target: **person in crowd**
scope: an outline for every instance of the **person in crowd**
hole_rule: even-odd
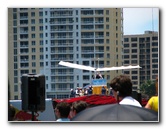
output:
[[[143,106],[136,100],[132,97],[132,84],[131,80],[128,76],[123,74],[124,75],[120,75],[116,77],[112,80],[111,81],[110,85],[112,89],[113,93],[113,95],[117,100],[119,103],[120,104],[131,105],[141,107]]]
[[[55,113],[57,120],[55,120],[60,122],[63,121],[70,121],[69,116],[70,112],[70,108],[71,108],[69,103],[63,101],[57,104],[55,109]]]
[[[88,95],[88,91],[85,87],[84,90],[84,95]]]
[[[70,118],[73,118],[74,116],[88,107],[88,104],[84,101],[76,101],[72,103],[70,114]]]
[[[158,76],[156,79],[156,95],[151,97],[148,101],[148,102],[145,106],[145,108],[151,109],[157,112],[158,112],[158,98],[159,100],[158,95]]]
[[[96,75],[96,79],[103,79],[102,75],[100,74],[102,73],[97,73]]]
[[[74,90],[72,89],[71,88],[70,98],[76,97],[75,96],[76,94]]]
[[[15,119],[15,115],[16,111],[14,107],[11,105],[9,105],[8,120],[9,121],[14,121]]]
[[[79,96],[83,96],[84,95],[84,91],[81,89],[80,88]]]
[[[148,101],[148,102],[145,106],[145,108],[151,109],[157,112],[158,112],[158,96],[152,96]]]
[[[106,95],[106,89],[103,85],[101,89],[101,94],[104,95]]]
[[[75,91],[76,95],[76,97],[77,97],[81,96],[79,95],[80,91],[80,88],[78,86]]]
[[[93,92],[92,87],[93,86],[89,86],[88,93],[88,95],[92,95]]]
[[[110,96],[113,96],[113,91],[111,87],[110,88]]]

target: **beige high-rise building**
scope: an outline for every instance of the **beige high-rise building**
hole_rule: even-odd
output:
[[[140,67],[143,67],[139,69],[125,70],[124,69],[124,73],[129,75],[132,80],[135,90],[139,89],[139,87],[140,85],[148,80],[153,80],[155,81],[157,76],[159,75],[159,45],[158,32],[152,31],[145,31],[145,33],[144,34],[130,35],[124,35],[124,65],[140,65]]]
[[[66,67],[58,65],[61,60],[74,63],[95,67],[103,67],[122,66],[123,62],[122,58],[123,52],[123,8],[9,8],[8,11],[8,65],[8,70],[10,89],[10,99],[21,99],[21,75],[27,73],[44,74],[46,79],[46,98],[68,98],[70,94],[70,89],[75,89],[77,86],[82,87],[91,83],[93,72]],[[113,71],[101,72],[103,76],[107,81],[108,84],[112,78],[122,73],[122,69],[117,71]]]

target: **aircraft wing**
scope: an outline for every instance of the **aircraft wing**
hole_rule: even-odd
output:
[[[86,70],[93,71],[97,71],[94,69],[97,69],[89,66],[87,66],[81,65],[67,62],[61,61],[60,60],[59,65],[60,65],[69,67],[74,68]]]
[[[97,68],[96,71],[106,71],[117,70],[130,69],[137,68],[141,68],[139,65],[135,66],[133,66],[129,65],[131,66],[127,66],[113,67],[109,67],[101,68]]]

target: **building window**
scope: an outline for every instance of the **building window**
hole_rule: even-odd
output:
[[[39,12],[39,16],[43,16],[43,12]]]
[[[130,52],[129,49],[124,49],[124,53],[129,53]]]
[[[32,69],[32,73],[35,74],[36,74],[36,70],[34,69]]]
[[[43,33],[40,33],[40,38],[43,38]]]
[[[137,76],[132,76],[132,80],[137,80]]]
[[[31,34],[31,37],[34,38],[35,38],[35,34]]]
[[[131,42],[136,42],[137,41],[137,37],[133,37],[132,39],[131,37]]]
[[[129,42],[129,38],[124,38],[124,42]]]
[[[132,47],[137,47],[137,45],[138,44],[134,43],[133,42]]]
[[[132,71],[132,74],[137,74],[139,72],[135,71]]]
[[[18,78],[16,77],[14,77],[14,83],[18,83]]]
[[[106,48],[106,51],[109,51],[110,49],[108,45]]]
[[[109,29],[109,25],[106,25],[106,29]]]
[[[130,74],[130,71],[124,71],[124,74]]]
[[[34,62],[32,62],[32,67],[36,67],[36,63]]]
[[[137,60],[132,60],[131,63],[133,64],[137,64]]]
[[[40,40],[40,45],[43,46],[43,40]]]
[[[34,48],[32,48],[32,53],[35,53],[36,51],[36,49]]]
[[[14,100],[18,100],[18,96],[16,94],[14,97]]]
[[[106,15],[109,15],[109,10],[106,10]]]
[[[132,49],[132,53],[137,53],[137,49]]]
[[[17,34],[17,28],[13,28],[13,33]]]
[[[35,17],[35,12],[31,12],[31,17]]]
[[[14,76],[18,76],[18,74],[17,70],[14,70]]]
[[[32,46],[35,46],[36,44],[36,42],[34,41],[32,41]]]
[[[14,92],[18,92],[18,85],[14,85]]]
[[[43,48],[40,48],[40,52],[43,52]]]
[[[35,31],[35,26],[32,26],[31,29],[31,31]]]
[[[42,62],[40,62],[40,67],[44,67],[44,63]]]
[[[110,58],[110,54],[108,52],[107,57],[108,58]]]
[[[132,58],[137,58],[137,55],[132,55]]]
[[[129,55],[124,55],[124,59],[129,59],[130,58]]]
[[[109,32],[106,32],[106,36],[109,36]]]
[[[43,19],[39,19],[39,23],[42,24],[43,23]]]
[[[107,16],[106,21],[107,22],[109,22],[109,18]]]
[[[36,60],[36,56],[34,55],[32,55],[32,60]]]
[[[35,24],[35,19],[31,19],[31,24]]]
[[[129,47],[129,44],[124,44],[124,47]]]
[[[17,26],[17,21],[15,21],[17,20],[13,21],[13,26]]]
[[[106,43],[109,44],[109,39],[106,39]]]

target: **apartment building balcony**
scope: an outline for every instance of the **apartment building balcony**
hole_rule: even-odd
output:
[[[81,38],[94,38],[94,35],[82,35]]]
[[[23,20],[28,19],[28,16],[20,16],[20,20]]]
[[[51,79],[51,82],[53,83],[57,82],[55,83],[73,83],[74,81],[74,79]]]
[[[95,38],[104,38],[104,35],[95,35]]]
[[[26,11],[27,13],[28,9],[29,8],[18,8],[18,11]]]
[[[60,57],[51,57],[51,61],[56,61],[54,60],[58,61],[62,60],[65,61],[70,61],[68,60],[72,61],[73,59],[74,58],[62,57],[64,58]],[[65,66],[60,66],[63,67]]]
[[[28,63],[29,61],[29,59],[20,59],[20,63]]]
[[[95,24],[102,24],[100,23],[104,24],[104,21],[95,21]]]
[[[28,34],[28,31],[20,31],[20,34]]]
[[[90,24],[94,24],[94,21],[81,21],[81,24],[87,24],[85,25]]]
[[[73,43],[51,43],[51,47],[55,47],[56,45],[56,47],[61,46],[59,47],[63,46],[64,48],[64,46],[69,47],[69,46],[73,47],[74,46]]]
[[[26,26],[27,28],[28,24],[29,23],[21,23],[17,25],[20,27],[25,27]]]
[[[56,91],[58,93],[64,92],[62,93],[66,92],[70,92],[71,89],[69,88],[54,88],[56,89],[52,88],[51,87],[51,91]]]
[[[50,14],[50,17],[56,18],[54,17],[58,18],[71,17],[73,17],[73,14],[60,14],[56,13],[58,14]]]
[[[70,21],[50,21],[50,24],[53,25],[60,25],[65,24],[63,25],[73,24],[74,22],[74,20]]]
[[[66,32],[73,31],[73,29],[52,29],[49,31],[54,32],[62,31],[61,32],[63,31]]]
[[[51,39],[72,39],[74,37],[72,36],[51,36]]]
[[[83,55],[85,52],[86,54],[89,53],[94,53],[94,50],[83,50],[81,51]]]
[[[28,48],[28,45],[20,45],[20,48]]]

